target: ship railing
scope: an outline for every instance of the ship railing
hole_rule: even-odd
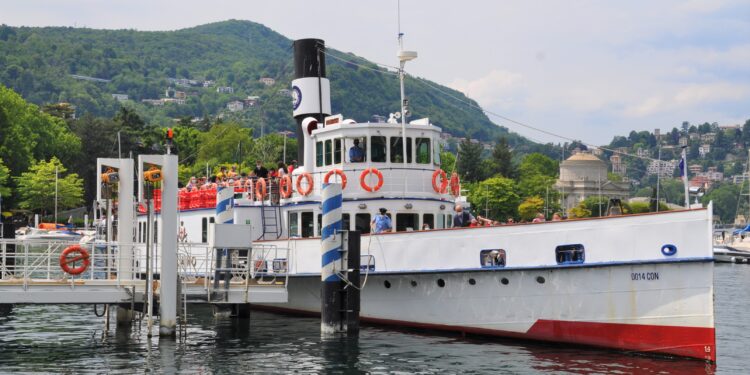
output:
[[[133,273],[119,275],[117,265],[118,259],[118,248],[126,245],[113,243],[98,242],[81,244],[73,241],[0,239],[0,278],[4,281],[22,282],[25,290],[33,283],[46,282],[63,282],[90,281],[96,280],[106,282],[111,282],[118,285],[125,281],[132,281],[135,277]],[[88,254],[89,264],[82,273],[75,275],[68,274],[61,267],[60,258],[64,249],[77,244]],[[134,270],[138,260],[133,257],[127,260],[132,262],[130,269]],[[80,261],[73,266],[82,265]]]
[[[224,292],[231,290],[243,289],[247,292],[251,286],[273,286],[287,288],[289,272],[288,267],[291,252],[287,249],[271,245],[254,245],[249,249],[217,249],[201,243],[180,243],[178,247],[178,274],[183,285],[194,292],[199,289],[206,294],[206,299],[210,301],[214,292]]]

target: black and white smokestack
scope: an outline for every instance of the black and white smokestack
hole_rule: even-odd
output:
[[[322,123],[324,118],[331,114],[330,89],[330,83],[326,77],[325,60],[325,45],[323,40],[317,39],[301,39],[293,42],[295,74],[295,78],[292,82],[293,110],[293,115],[298,124],[297,131],[299,166],[304,165],[306,157],[305,150],[305,139],[309,136],[308,129],[303,128],[302,122],[305,118],[312,117],[317,119],[318,123]]]

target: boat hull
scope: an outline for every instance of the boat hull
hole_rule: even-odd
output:
[[[715,361],[716,355],[713,315],[713,262],[709,261],[625,264],[591,267],[584,266],[540,269],[382,274],[369,274],[361,296],[361,320],[380,324],[452,331],[611,348],[630,351],[648,352]],[[320,277],[298,277],[289,278],[289,303],[258,306],[267,309],[303,313],[318,313],[320,309]]]

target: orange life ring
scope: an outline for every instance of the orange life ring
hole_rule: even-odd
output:
[[[59,261],[60,266],[63,271],[71,275],[78,275],[84,272],[89,267],[90,263],[88,252],[79,245],[72,245],[63,250],[60,256]],[[81,265],[77,267],[71,267],[70,264],[83,260]],[[77,253],[78,255],[72,258],[67,257],[72,253]]]
[[[372,167],[373,168],[368,168],[363,171],[360,176],[360,184],[363,189],[368,192],[375,192],[379,190],[382,186],[384,181],[382,173],[376,168]],[[366,183],[366,177],[371,173],[377,175],[378,181],[375,186],[371,186]]]
[[[441,169],[434,170],[432,177],[432,185],[435,192],[442,194],[446,193],[446,190],[448,183],[446,172]],[[438,176],[441,181],[439,186],[437,183]]]
[[[450,183],[450,190],[451,194],[455,197],[458,197],[460,193],[460,180],[458,175],[455,171],[451,174]]]
[[[266,182],[264,178],[260,177],[257,181],[255,185],[255,192],[257,197],[261,200],[265,198],[267,191],[267,187]]]
[[[292,195],[293,191],[291,176],[285,175],[281,178],[280,183],[280,191],[282,198],[288,198]]]
[[[345,173],[340,169],[333,169],[331,170],[325,174],[324,179],[324,183],[328,185],[330,177],[334,174],[340,176],[342,183],[342,190],[346,188],[347,182],[347,178]]]
[[[309,172],[304,172],[298,176],[296,182],[296,186],[297,192],[303,196],[307,196],[312,192],[313,188],[313,179]],[[301,184],[303,177],[307,182],[307,187],[303,189]]]

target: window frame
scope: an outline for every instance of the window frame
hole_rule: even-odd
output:
[[[431,147],[432,139],[429,137],[414,137],[414,146],[415,160],[416,164],[430,164],[432,160],[432,151]],[[425,140],[427,147],[427,154],[426,152],[427,159],[425,162],[421,162],[419,158],[420,152],[419,150],[420,146],[425,144]],[[423,140],[421,144],[420,144],[419,140]]]
[[[558,265],[564,265],[581,264],[585,263],[585,246],[582,244],[565,244],[556,246],[555,251],[555,259]]]
[[[380,135],[375,136],[370,136],[368,141],[370,142],[369,152],[365,160],[369,160],[370,162],[377,163],[386,163],[388,159],[389,154],[388,145],[388,137]],[[374,145],[376,140],[382,140],[382,160],[375,160],[374,157],[376,154],[376,149]]]

